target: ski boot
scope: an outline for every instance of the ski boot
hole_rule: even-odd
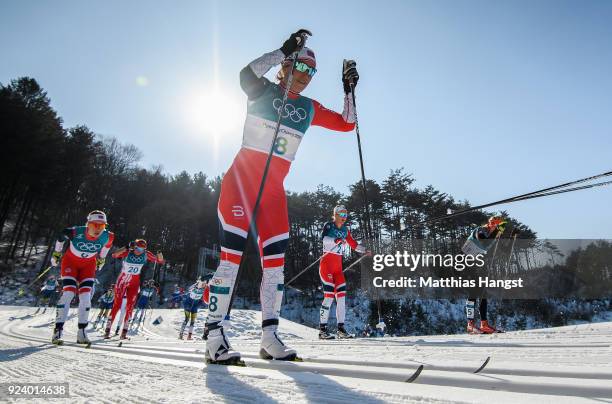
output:
[[[319,335],[319,339],[324,340],[328,340],[335,339],[335,336],[331,334],[327,331],[327,327],[325,325],[321,325],[320,328]]]
[[[119,335],[119,327],[117,327],[115,331],[114,336],[115,336]]]
[[[246,366],[242,360],[239,352],[234,351],[225,335],[222,326],[209,332],[208,338],[206,344],[205,361],[208,364],[230,365],[239,366]]]
[[[489,324],[487,320],[482,320],[481,323],[480,327],[480,331],[485,334],[487,334],[500,333],[501,331],[490,325]]]
[[[276,331],[263,331],[259,354],[260,358],[270,360],[297,361],[301,360],[297,356],[297,354],[295,350],[285,346],[276,333]]]
[[[110,339],[111,337],[110,335],[111,331],[110,327],[105,328],[104,339]]]
[[[470,334],[482,334],[482,332],[475,324],[473,318],[472,320],[468,320],[467,329],[467,333]]]
[[[63,330],[61,326],[56,325],[54,329],[53,335],[52,338],[52,344],[59,345],[63,345],[62,332]]]
[[[123,340],[124,340],[128,339],[127,335],[128,331],[129,330],[124,328],[121,333],[120,339]]]
[[[189,333],[186,339],[187,340],[192,340],[192,333]]]
[[[91,341],[89,339],[86,334],[85,328],[79,328],[77,334],[77,344],[80,344],[89,346],[91,345]]]
[[[208,327],[206,327],[205,325],[203,334],[202,338],[205,342],[208,338],[209,332]]]
[[[343,324],[339,324],[338,327],[337,334],[337,338],[340,339],[349,339],[354,338],[354,335],[347,332],[344,327]]]

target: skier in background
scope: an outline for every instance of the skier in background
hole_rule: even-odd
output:
[[[93,326],[93,330],[97,328],[98,324],[105,324],[113,304],[114,298],[114,290],[115,284],[112,284],[110,288],[106,290],[106,292],[99,297],[98,300],[100,310],[96,319]]]
[[[55,303],[56,291],[59,286],[59,284],[56,279],[55,275],[50,275],[47,279],[43,285],[40,290],[40,300],[46,307],[44,308],[42,313],[45,313],[47,307],[51,307]],[[37,301],[37,307],[39,304]]]
[[[137,239],[129,244],[129,245],[118,250],[111,256],[116,259],[122,259],[122,271],[118,278],[116,283],[114,304],[107,322],[104,338],[110,338],[110,333],[113,321],[122,304],[122,299],[124,295],[127,299],[125,316],[123,322],[123,328],[120,339],[127,338],[128,327],[133,308],[140,288],[140,274],[144,266],[148,263],[164,263],[163,254],[159,252],[155,255],[147,250],[147,242],[143,239]]]
[[[195,321],[196,320],[198,311],[202,302],[208,304],[209,294],[208,282],[212,276],[201,276],[194,284],[189,287],[185,296],[183,304],[185,317],[179,333],[179,339],[183,339],[184,332],[188,322],[189,322],[189,328],[187,338],[187,340],[191,340]]]
[[[138,299],[136,309],[132,323],[133,324],[137,322],[139,327],[141,323],[142,323],[146,309],[150,306],[150,302],[153,298],[156,293],[158,294],[158,290],[155,286],[153,278],[145,281],[141,290],[140,295]]]
[[[463,246],[462,250],[464,254],[474,256],[479,254],[486,255],[489,250],[496,244],[504,231],[507,221],[501,217],[491,216],[487,223],[474,229]],[[466,302],[467,332],[471,334],[481,334],[479,333],[489,334],[499,332],[496,328],[490,325],[487,318],[487,299],[481,297],[479,305],[480,327],[475,325],[475,310],[476,298],[468,298]]]
[[[88,324],[88,320],[91,303],[92,290],[96,273],[104,264],[106,256],[112,246],[114,234],[106,230],[107,222],[106,214],[98,210],[88,213],[86,225],[66,228],[57,239],[51,260],[52,266],[57,266],[61,260],[61,276],[63,287],[62,295],[58,301],[55,327],[53,332],[52,343],[57,344],[62,344],[63,327],[68,315],[71,301],[78,291],[79,304],[78,309],[78,323],[77,344],[90,344],[85,330]],[[62,259],[63,248],[65,241],[69,241],[69,247]]]
[[[176,284],[175,284],[173,293],[172,294],[170,299],[169,308],[178,308],[180,305],[183,299],[184,289],[178,286],[180,285]]]
[[[347,245],[358,253],[366,253],[365,247],[357,243],[353,238],[350,231],[346,225],[348,214],[347,209],[342,205],[337,205],[333,211],[332,220],[324,225],[321,237],[323,245],[324,254],[320,261],[319,272],[323,288],[324,296],[320,312],[320,324],[319,339],[334,339],[333,335],[328,332],[327,325],[331,305],[335,298],[336,302],[337,338],[353,338],[354,336],[348,333],[344,327],[345,313],[346,282],[342,267],[343,249]]]

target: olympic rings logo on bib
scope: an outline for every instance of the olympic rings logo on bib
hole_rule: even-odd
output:
[[[282,118],[289,118],[292,122],[298,123],[306,118],[307,114],[306,110],[300,107],[297,108],[293,105],[289,103],[284,104],[283,113],[281,113],[282,100],[278,98],[275,98],[272,103],[275,110],[280,114]]]
[[[84,242],[80,242],[76,244],[76,245],[78,249],[90,252],[94,252],[98,251],[101,247],[101,245],[100,244],[88,243]]]
[[[143,263],[145,262],[145,258],[147,258],[143,255],[140,256],[136,256],[135,254],[130,257],[130,261],[132,261],[132,263],[137,263],[135,264]]]

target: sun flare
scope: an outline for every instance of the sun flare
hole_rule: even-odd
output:
[[[189,98],[188,104],[185,109],[189,125],[198,132],[216,136],[225,134],[239,130],[241,124],[244,118],[238,101],[220,91],[214,90],[212,91],[204,91]]]

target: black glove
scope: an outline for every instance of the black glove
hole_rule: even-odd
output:
[[[302,36],[307,35],[312,36],[311,32],[305,29],[301,29],[294,33],[285,41],[280,49],[286,57],[287,57],[299,49],[299,47],[303,45],[302,42]]]
[[[356,62],[353,60],[344,60],[343,65],[342,80],[345,94],[351,93],[351,82],[354,88],[356,87],[359,77],[356,67]]]

